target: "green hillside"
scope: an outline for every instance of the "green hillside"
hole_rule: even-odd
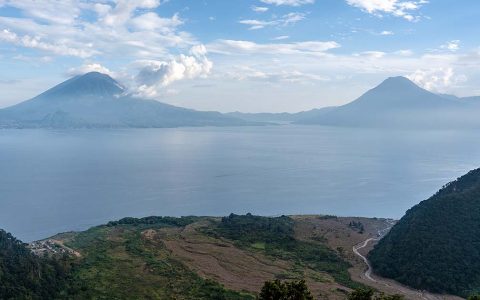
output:
[[[65,271],[66,269],[61,263],[63,259],[54,260],[47,258],[41,258],[36,256],[21,242],[5,231],[0,230],[0,299],[54,299],[60,291],[65,285],[67,278]]]
[[[376,273],[382,276],[392,278],[411,287],[442,293],[449,293],[465,296],[480,291],[480,169],[476,169],[446,185],[433,196],[410,209],[402,219],[396,224],[385,238],[381,240],[369,254],[369,258]]]

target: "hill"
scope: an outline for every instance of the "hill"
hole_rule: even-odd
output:
[[[263,217],[250,215],[232,215],[223,218],[203,217],[184,217],[180,218],[164,217],[126,218],[84,231],[60,234],[45,240],[32,242],[29,247],[39,256],[61,259],[68,254],[68,259],[61,270],[65,270],[64,281],[57,285],[58,289],[52,291],[56,295],[42,299],[185,299],[255,299],[265,282],[276,279],[292,281],[304,279],[315,298],[344,299],[352,289],[365,286],[352,280],[349,270],[353,265],[359,271],[364,267],[348,249],[366,238],[375,236],[378,229],[386,225],[385,219],[341,218],[330,216]],[[361,233],[351,226],[352,222],[363,223],[365,231]],[[40,260],[27,251],[23,255]],[[2,254],[5,260],[9,259],[11,254]]]
[[[294,113],[285,113],[287,112],[279,113],[251,113],[233,112],[227,113],[227,115],[240,119],[247,121],[254,122],[264,122],[271,123],[286,124],[298,121],[304,119],[308,119],[322,115],[334,109],[336,107],[323,107],[325,108],[315,109]]]
[[[24,244],[5,231],[0,230],[0,299],[54,299],[64,287],[67,279],[66,274],[66,268],[60,264],[61,260],[55,260],[47,258],[36,257]]]
[[[126,93],[125,89],[116,81],[108,75],[96,72],[92,72],[81,76],[76,76],[25,102],[0,110],[0,128],[26,128],[49,127],[57,128],[102,127],[168,127],[191,126],[232,126],[247,125],[251,123],[216,112],[205,112],[182,108],[151,100],[136,98]]]
[[[462,296],[466,296],[480,291],[480,168],[470,172],[445,186],[433,196],[410,209],[405,215],[375,247],[370,253],[369,258],[376,274],[393,279],[412,287],[440,293],[450,293]]]
[[[295,122],[299,124],[312,124],[340,126],[380,127],[427,128],[480,127],[480,122],[477,116],[480,111],[480,106],[472,104],[476,101],[445,95],[438,95],[421,88],[405,77],[391,77],[350,103],[335,108],[321,115],[303,118]]]

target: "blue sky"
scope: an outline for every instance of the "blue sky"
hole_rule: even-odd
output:
[[[464,0],[188,0],[146,0],[56,1],[52,0],[22,1],[0,0],[0,107],[5,107],[27,99],[72,76],[91,71],[101,71],[109,74],[126,86],[132,94],[190,108],[225,111],[297,111],[349,102],[387,77],[400,75],[407,76],[420,85],[434,92],[455,94],[461,96],[480,95],[480,17],[480,1]]]

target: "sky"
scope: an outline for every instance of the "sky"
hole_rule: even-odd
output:
[[[132,95],[201,110],[257,112],[293,112],[348,103],[390,76],[406,76],[421,86],[433,92],[467,96],[480,95],[480,1],[474,0],[105,0],[94,1],[86,0],[0,0],[0,107],[6,107],[28,99],[71,77],[91,71],[107,73],[124,85]]]

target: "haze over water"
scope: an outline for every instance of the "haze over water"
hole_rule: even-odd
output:
[[[480,141],[475,131],[401,131],[310,126],[268,126],[260,127],[94,130],[0,130],[0,228],[4,228],[25,241],[44,238],[59,232],[83,229],[127,216],[170,215],[223,215],[249,212],[262,215],[297,214],[329,214],[354,216],[401,217],[407,209],[430,196],[447,182],[480,165]]]

